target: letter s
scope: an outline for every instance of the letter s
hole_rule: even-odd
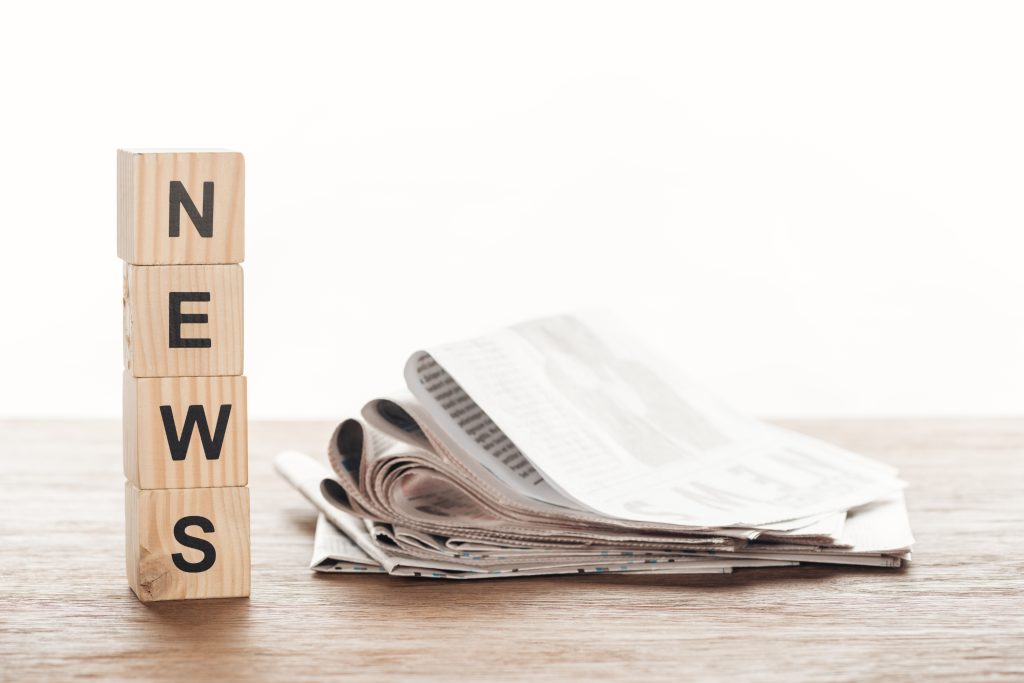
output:
[[[183,572],[192,573],[200,573],[208,570],[214,565],[216,558],[216,550],[210,542],[204,539],[188,535],[185,530],[191,526],[199,526],[205,533],[213,533],[215,529],[211,521],[203,516],[185,516],[177,521],[174,527],[174,538],[180,545],[203,552],[203,558],[198,562],[188,562],[181,553],[173,553],[172,559],[176,567]]]

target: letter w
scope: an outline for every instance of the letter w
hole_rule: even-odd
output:
[[[214,434],[211,436],[209,426],[203,405],[189,405],[179,438],[176,429],[172,409],[170,405],[161,405],[160,410],[171,455],[173,461],[185,460],[194,428],[198,426],[206,459],[211,460],[219,459],[231,410],[231,404],[221,405]]]

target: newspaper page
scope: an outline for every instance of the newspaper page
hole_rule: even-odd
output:
[[[310,562],[310,569],[320,572],[331,573],[386,573],[382,566],[363,551],[356,542],[332,524],[324,513],[320,512],[318,516],[315,531],[313,555]]]
[[[888,495],[905,486],[889,467],[814,439],[772,427],[731,411],[678,374],[676,370],[602,320],[573,316],[562,316],[523,323],[473,340],[439,346],[413,355],[406,366],[407,387],[449,437],[509,486],[545,501],[594,511],[618,519],[701,528],[740,526],[754,528],[843,511]]]

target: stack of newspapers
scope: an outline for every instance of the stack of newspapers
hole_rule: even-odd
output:
[[[688,381],[608,320],[577,315],[529,321],[482,337],[414,353],[405,366],[406,392],[373,400],[338,426],[328,442],[327,463],[294,451],[279,454],[275,468],[320,510],[311,567],[319,571],[462,579],[581,573],[727,573],[736,568],[785,566],[811,563],[897,567],[910,558],[912,540],[902,492],[905,486],[892,467],[832,445],[737,414]]]

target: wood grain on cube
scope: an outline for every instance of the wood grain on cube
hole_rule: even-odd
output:
[[[244,487],[142,490],[126,481],[125,490],[127,569],[129,585],[142,602],[169,600],[248,596],[250,592],[250,519],[248,489]]]
[[[134,377],[157,377],[239,375],[243,370],[243,274],[239,265],[165,266],[125,266],[124,294],[125,367]],[[206,315],[206,322],[197,322],[196,315]]]
[[[238,264],[244,260],[244,158],[240,153],[225,151],[175,151],[118,150],[118,256],[129,263],[139,265],[197,264]],[[201,218],[197,226],[190,209]]]
[[[247,423],[246,378],[242,376],[137,378],[125,371],[124,378],[123,452],[125,477],[140,489],[242,486],[247,485]]]

